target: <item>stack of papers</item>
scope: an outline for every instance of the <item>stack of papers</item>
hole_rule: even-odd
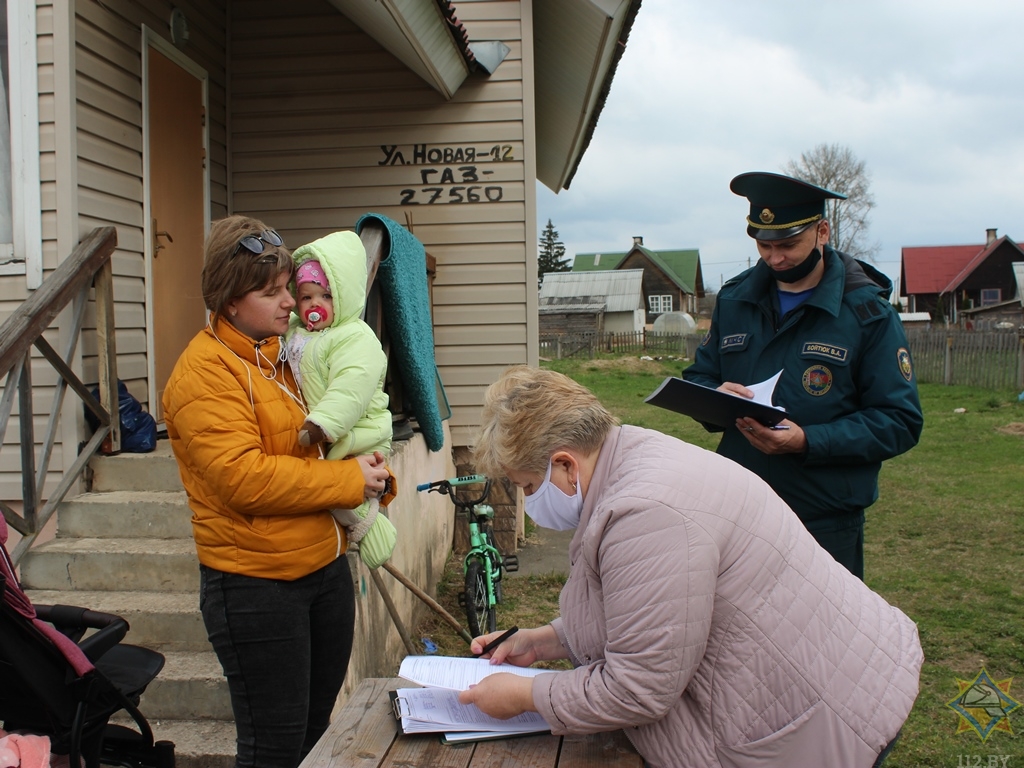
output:
[[[400,720],[404,733],[442,732],[446,742],[471,741],[548,732],[550,727],[537,712],[527,712],[507,720],[492,718],[473,705],[463,705],[458,702],[458,693],[479,682],[488,675],[501,672],[530,677],[551,671],[503,664],[493,666],[488,660],[473,658],[424,656],[408,656],[401,664],[398,676],[427,687],[398,689],[394,700],[395,714]]]

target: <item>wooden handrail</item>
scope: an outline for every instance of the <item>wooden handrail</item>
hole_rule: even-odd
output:
[[[103,446],[110,452],[120,451],[120,421],[118,410],[112,269],[110,258],[117,244],[116,228],[108,226],[95,229],[86,235],[72,253],[0,327],[0,381],[6,376],[6,387],[0,400],[0,440],[5,433],[16,390],[19,406],[23,514],[18,513],[0,499],[0,511],[8,523],[23,536],[12,554],[15,564],[30,546],[93,455]],[[50,458],[56,441],[63,396],[69,385],[101,424],[70,467],[66,467],[56,488],[41,506]],[[89,290],[95,285],[99,401],[95,398],[69,366],[79,339]],[[31,370],[31,350],[34,345],[56,371],[59,377],[40,454],[37,462]],[[72,300],[75,305],[63,355],[57,352],[43,336],[53,321]]]
[[[25,355],[54,319],[85,285],[91,285],[95,274],[110,257],[117,244],[116,228],[108,226],[92,230],[79,244],[72,253],[20,307],[0,327],[0,377],[6,375],[20,358]]]

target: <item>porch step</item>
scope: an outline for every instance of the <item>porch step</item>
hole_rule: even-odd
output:
[[[140,708],[148,719],[199,719],[232,721],[233,717],[227,683],[216,655],[211,651],[203,653],[165,653],[165,666],[145,691]]]
[[[183,489],[177,464],[172,453],[169,440],[158,440],[154,451],[143,454],[124,453],[114,456],[97,455],[90,462],[91,480],[89,489],[93,492],[102,492],[119,490],[126,491],[138,490],[143,491],[179,491]]]
[[[28,595],[34,604],[47,605],[61,604],[79,606],[123,617],[131,626],[125,642],[163,652],[211,651],[204,624],[198,608],[198,592],[80,591],[28,590]]]
[[[86,493],[61,502],[58,536],[62,538],[127,538],[131,537],[164,539],[177,538],[191,539],[191,513],[184,490],[149,491],[123,490]]]
[[[235,728],[233,722],[228,722],[204,719],[188,720],[158,719],[146,716],[153,731],[155,740],[167,740],[175,743],[175,768],[234,768],[235,760]],[[122,714],[118,714],[110,722],[134,727],[131,720]]]
[[[194,543],[189,539],[85,538],[72,539],[59,537],[34,549],[22,562],[22,584],[26,589],[92,591],[124,589],[157,592],[199,592],[199,573]]]

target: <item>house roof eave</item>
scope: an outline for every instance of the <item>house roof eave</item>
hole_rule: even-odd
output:
[[[328,0],[333,6],[418,75],[447,100],[452,98],[474,67],[474,57],[469,48],[468,34],[455,15],[455,9],[450,0],[421,0],[405,3],[394,0],[376,0],[370,3],[363,0]]]
[[[563,188],[568,189],[595,131],[597,122],[607,100],[616,71],[642,0],[547,0],[542,3],[534,3],[534,30],[537,157],[537,178],[556,193]]]

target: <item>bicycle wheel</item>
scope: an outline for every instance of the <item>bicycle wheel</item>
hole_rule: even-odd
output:
[[[486,575],[483,564],[479,559],[473,559],[467,566],[465,581],[465,606],[468,624],[468,631],[474,638],[496,629],[496,611],[488,605]]]

